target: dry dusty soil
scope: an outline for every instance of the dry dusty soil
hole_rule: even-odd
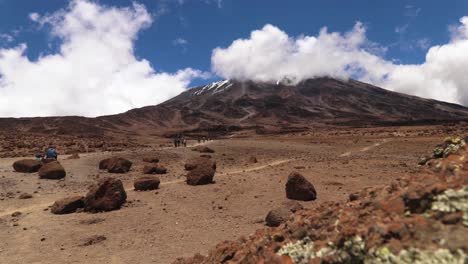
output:
[[[38,179],[37,173],[29,174],[13,172],[12,163],[19,158],[0,158],[0,263],[170,263],[178,257],[187,257],[199,252],[204,254],[219,242],[251,234],[254,230],[264,227],[264,218],[269,210],[287,201],[284,188],[287,177],[292,171],[299,171],[314,184],[318,194],[318,200],[301,203],[306,207],[314,207],[326,201],[339,201],[347,199],[348,195],[365,187],[384,184],[401,175],[416,172],[418,159],[421,155],[430,153],[433,146],[443,140],[442,134],[392,128],[374,131],[363,129],[342,133],[338,130],[333,133],[307,133],[292,135],[236,137],[211,141],[206,144],[217,152],[212,155],[218,166],[214,184],[199,186],[188,186],[184,181],[186,173],[182,167],[186,159],[201,155],[187,148],[155,148],[151,151],[127,151],[115,153],[105,152],[82,154],[80,159],[68,160],[60,156],[60,161],[67,171],[67,176],[63,181]],[[128,196],[127,203],[120,210],[104,213],[77,213],[65,215],[53,215],[48,208],[55,200],[68,196],[86,194],[88,187],[101,177],[111,175],[106,172],[98,170],[98,164],[101,159],[117,154],[135,162],[129,173],[112,175],[124,181]],[[142,175],[142,157],[152,152],[161,158],[160,163],[168,168],[168,173],[160,177],[162,183],[159,190],[144,192],[133,191],[133,179]],[[20,194],[25,192],[33,195],[31,199],[19,199]],[[250,156],[255,156],[259,161],[255,163],[249,161]],[[433,131],[426,127],[420,131]],[[104,236],[105,241],[95,236]]]

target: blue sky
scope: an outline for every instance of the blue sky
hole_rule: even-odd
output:
[[[468,1],[458,0],[449,1],[427,0],[401,1],[379,1],[371,0],[349,1],[330,0],[312,1],[308,0],[286,1],[272,0],[266,1],[224,0],[138,0],[137,3],[142,4],[151,17],[152,21],[138,30],[137,40],[133,42],[133,53],[136,58],[148,60],[155,71],[173,73],[181,69],[189,68],[211,73],[210,78],[190,78],[188,86],[199,85],[213,80],[231,76],[223,70],[211,72],[213,67],[212,54],[215,47],[228,48],[237,39],[249,39],[252,31],[261,29],[267,24],[271,24],[293,39],[303,36],[317,36],[320,29],[327,26],[329,32],[338,32],[344,35],[359,21],[364,25],[367,47],[370,42],[379,49],[378,55],[380,59],[396,64],[423,64],[430,46],[450,44],[452,34],[449,29],[460,26],[460,19],[468,14]],[[52,24],[46,23],[41,27],[37,21],[31,21],[30,14],[37,13],[42,17],[50,15],[57,11],[69,8],[69,1],[57,0],[46,1],[28,0],[0,0],[0,49],[12,49],[24,42],[27,46],[23,54],[35,62],[39,57],[58,53],[63,42],[62,38],[51,35]],[[132,7],[132,1],[124,0],[111,1],[103,0],[93,1],[88,2],[104,7]],[[436,99],[459,102],[465,99],[453,100],[441,97]],[[407,91],[398,87],[391,90]],[[427,97],[438,97],[427,93]],[[363,79],[371,81],[371,77]],[[385,82],[375,82],[380,85]],[[141,106],[137,103],[131,106]],[[0,65],[0,77],[2,73]]]
[[[457,23],[459,18],[468,13],[468,1],[461,0],[445,1],[432,0],[408,1],[377,1],[373,0],[359,1],[325,0],[314,1],[306,0],[289,1],[279,0],[258,1],[242,0],[223,0],[219,6],[217,1],[209,1],[185,0],[183,4],[176,0],[163,1],[159,0],[140,0],[155,17],[155,21],[149,28],[142,30],[136,43],[136,56],[148,59],[158,69],[172,72],[181,68],[190,67],[210,71],[210,58],[213,48],[218,46],[227,47],[234,39],[247,37],[251,31],[262,27],[266,24],[273,24],[293,36],[302,35],[315,35],[325,25],[332,31],[344,32],[350,29],[356,21],[362,21],[368,28],[367,35],[369,39],[382,45],[389,47],[386,57],[406,63],[421,63],[424,59],[427,50],[417,45],[418,41],[426,39],[432,45],[446,43],[449,37],[448,26]],[[20,30],[14,42],[2,45],[14,45],[20,42],[28,42],[28,56],[33,59],[42,53],[55,52],[47,46],[52,40],[45,30],[38,30],[35,24],[27,17],[31,13],[36,12],[41,14],[53,12],[68,5],[68,1],[58,0],[47,1],[25,0],[0,0],[0,34],[15,34],[11,31]],[[115,6],[129,6],[133,2],[128,0],[108,1],[100,0],[98,3]],[[186,40],[186,44],[174,44],[179,39]],[[396,32],[399,27],[406,31],[401,33]]]

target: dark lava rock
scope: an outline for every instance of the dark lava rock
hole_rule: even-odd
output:
[[[151,156],[145,156],[147,157],[143,157],[143,161],[145,162],[152,163],[157,163],[159,162],[159,158]]]
[[[163,166],[155,164],[153,165],[145,165],[143,169],[143,173],[146,174],[165,174],[167,173],[167,169]]]
[[[268,213],[265,219],[266,223],[266,225],[272,227],[276,227],[287,221],[292,212],[287,208],[285,207],[280,207],[272,210]]]
[[[215,170],[211,167],[206,165],[201,165],[190,171],[187,175],[187,181],[186,179],[187,184],[192,185],[203,185],[212,183],[215,174]]]
[[[59,162],[55,161],[53,162],[47,163],[42,166],[39,170],[38,172],[41,179],[61,179],[65,177],[66,176],[66,172],[62,165]]]
[[[42,163],[40,161],[32,159],[23,159],[25,160],[20,160],[13,163],[13,167],[15,171],[25,173],[32,173],[36,172],[42,167]]]
[[[154,176],[144,176],[134,180],[134,189],[139,191],[143,191],[152,190],[158,189],[160,183],[160,179],[158,177]]]
[[[92,186],[90,190],[85,197],[84,201],[85,205],[85,211],[95,212],[104,211],[109,211],[119,209],[126,200],[127,196],[124,188],[122,182],[118,179],[108,177],[102,179],[96,184]]]
[[[313,185],[303,176],[297,172],[293,172],[288,176],[288,180],[286,184],[286,195],[288,199],[296,200],[307,201],[315,200],[317,195],[316,191]]]
[[[109,173],[127,173],[130,169],[132,165],[132,162],[126,159],[119,157],[112,157],[114,158],[110,158],[107,165],[107,169]]]
[[[199,157],[195,157],[197,158],[194,158],[187,160],[184,166],[185,168],[185,170],[192,170],[199,166],[206,166],[210,167],[215,170],[216,170],[216,162],[213,160],[209,158]]]
[[[74,197],[69,197],[61,199],[57,201],[52,205],[51,212],[54,214],[68,214],[76,212],[79,208],[83,208],[84,206],[84,201],[83,196],[72,196]]]

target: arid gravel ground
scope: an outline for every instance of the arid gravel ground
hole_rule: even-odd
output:
[[[198,252],[204,254],[220,241],[234,239],[243,235],[247,235],[264,226],[263,220],[269,210],[287,201],[284,190],[287,177],[291,171],[298,171],[314,184],[318,195],[318,200],[301,203],[306,207],[313,207],[327,201],[338,201],[347,199],[348,195],[365,187],[384,184],[403,174],[415,173],[419,156],[429,153],[434,146],[443,140],[444,135],[437,133],[426,133],[417,131],[432,131],[432,127],[414,128],[409,133],[406,129],[374,130],[370,129],[350,130],[350,134],[343,134],[338,130],[328,133],[305,133],[293,135],[235,137],[207,142],[208,146],[217,152],[211,155],[218,162],[215,184],[200,186],[189,186],[183,181],[186,173],[183,166],[186,159],[201,155],[187,148],[163,148],[155,147],[153,151],[102,152],[82,154],[80,159],[67,160],[65,155],[59,158],[68,173],[64,180],[44,180],[38,178],[37,173],[27,174],[13,172],[12,163],[19,158],[0,158],[0,263],[171,263],[175,258],[190,256]],[[134,162],[130,173],[111,175],[122,180],[127,190],[127,204],[120,210],[99,214],[79,213],[64,215],[53,215],[48,208],[55,200],[72,195],[84,195],[90,185],[99,178],[110,174],[98,170],[99,160],[117,154]],[[144,192],[133,191],[133,179],[141,175],[143,165],[142,156],[153,153],[160,157],[160,163],[168,168],[168,173],[160,176],[161,185],[159,190]],[[33,195],[31,199],[18,199],[25,192]],[[248,160],[253,155],[259,161],[255,163]],[[101,241],[95,237],[102,236],[107,239]]]

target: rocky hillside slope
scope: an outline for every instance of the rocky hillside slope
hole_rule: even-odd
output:
[[[235,241],[226,241],[219,244],[206,256],[199,255],[186,259],[178,259],[173,263],[180,264],[235,263],[398,263],[467,263],[468,241],[468,148],[465,143],[468,138],[447,138],[444,143],[436,147],[431,156],[422,158],[420,164],[420,173],[412,176],[403,176],[387,186],[363,189],[360,193],[351,194],[347,202],[326,204],[317,209],[298,211],[290,216],[288,220],[278,227],[259,230],[249,237],[242,237]]]

